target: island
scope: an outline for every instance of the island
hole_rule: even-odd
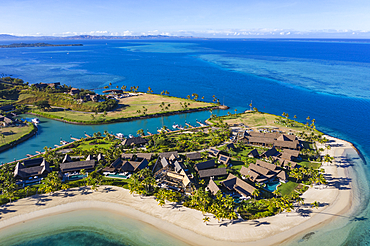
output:
[[[83,46],[83,44],[57,44],[39,43],[12,43],[14,44],[6,45],[0,45],[0,48],[13,48],[30,47],[50,47],[67,46]]]
[[[1,195],[0,202],[6,206],[10,203],[12,212],[3,213],[0,222],[0,233],[8,227],[26,220],[83,209],[91,212],[92,216],[96,210],[125,214],[148,223],[176,236],[193,245],[216,245],[233,244],[268,245],[280,243],[298,235],[304,236],[314,227],[322,225],[351,208],[351,182],[343,182],[348,176],[347,153],[357,152],[350,143],[324,134],[316,129],[315,120],[308,117],[306,122],[300,124],[284,112],[281,117],[261,112],[251,106],[250,110],[221,117],[212,114],[207,125],[196,127],[189,125],[185,128],[172,130],[164,126],[157,134],[145,133],[142,128],[137,131],[138,137],[123,138],[106,132],[98,132],[56,148],[45,148],[44,152],[30,158],[2,166],[0,174]],[[13,238],[7,234],[7,240]],[[15,235],[21,232],[14,230]]]

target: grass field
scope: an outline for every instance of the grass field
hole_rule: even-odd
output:
[[[282,183],[281,186],[278,187],[278,191],[280,192],[282,196],[291,194],[295,189],[298,185],[298,183],[291,181],[286,182],[288,183]]]
[[[114,147],[115,143],[109,142],[100,141],[97,143],[95,143],[91,145],[89,144],[94,141],[96,142],[96,140],[91,140],[89,141],[85,141],[79,144],[78,148],[82,150],[90,150],[94,148],[110,149],[110,148]]]
[[[296,122],[294,122],[293,126],[288,127],[280,123],[275,122],[278,117],[279,118],[283,119],[283,117],[278,116],[266,113],[256,112],[249,112],[247,113],[239,114],[222,117],[222,118],[226,123],[231,124],[238,124],[242,123],[248,127],[257,129],[260,128],[279,128],[279,130],[286,131],[292,130],[293,131],[301,131],[306,130],[306,128],[304,124]]]
[[[195,101],[186,99],[165,96],[153,94],[139,94],[141,95],[120,99],[119,102],[118,107],[114,110],[107,112],[107,114],[101,113],[80,112],[76,111],[66,110],[55,108],[49,112],[42,112],[53,116],[62,117],[65,119],[72,119],[75,121],[81,121],[108,120],[120,118],[124,118],[142,116],[144,115],[144,109],[146,115],[150,114],[154,114],[182,110],[183,108],[180,103],[191,103],[188,105],[188,109],[192,109],[213,106],[216,104]],[[33,112],[38,113],[38,112],[35,108]],[[164,106],[159,106],[164,104]]]
[[[28,125],[30,126],[16,127],[4,127],[0,129],[0,147],[13,141],[20,138],[28,133],[32,130],[34,126],[32,125]]]

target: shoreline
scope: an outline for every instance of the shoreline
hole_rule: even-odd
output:
[[[335,157],[335,163],[331,165],[323,165],[329,178],[328,188],[317,189],[310,187],[302,196],[307,204],[317,200],[324,205],[317,209],[311,209],[306,205],[294,212],[288,213],[284,212],[274,216],[251,221],[237,221],[230,225],[228,221],[218,222],[211,215],[207,214],[211,219],[209,225],[205,225],[202,220],[203,216],[201,212],[181,206],[175,209],[169,204],[160,207],[153,197],[146,197],[142,199],[138,196],[133,197],[128,190],[118,187],[102,186],[97,193],[79,188],[72,189],[66,192],[60,190],[53,195],[42,195],[25,198],[0,207],[8,206],[10,210],[17,209],[14,213],[3,213],[0,222],[0,230],[17,224],[23,221],[66,212],[71,209],[99,209],[119,211],[128,211],[126,216],[148,223],[161,230],[192,245],[203,245],[207,244],[222,245],[226,242],[230,245],[273,245],[287,242],[303,236],[313,230],[329,223],[337,217],[347,213],[355,208],[351,198],[353,188],[351,184],[338,184],[338,180],[348,177],[348,170],[346,158],[346,150],[355,150],[349,142],[328,136],[325,136],[330,140],[334,140],[337,146],[333,146],[329,153]],[[112,190],[106,192],[103,190]],[[41,200],[42,206],[39,206]]]

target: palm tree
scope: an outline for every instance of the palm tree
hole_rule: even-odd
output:
[[[144,130],[143,129],[139,129],[137,132],[138,135],[142,136],[146,135],[144,133]]]
[[[30,186],[26,186],[24,189],[26,193],[26,197],[28,197],[28,193],[30,189]]]
[[[208,223],[210,220],[211,219],[207,216],[203,218],[203,222],[207,225],[208,225]]]
[[[255,189],[252,193],[252,194],[254,197],[255,200],[257,196],[258,197],[260,193],[261,192],[257,189]]]
[[[314,208],[318,209],[319,207],[319,202],[315,201],[316,202],[311,203],[311,207]]]
[[[332,157],[328,154],[326,154],[323,159],[323,161],[328,163],[332,163],[332,160],[334,160],[334,157]]]
[[[275,197],[282,195],[281,194],[278,190],[277,188],[276,191],[275,189],[272,193],[276,196]]]

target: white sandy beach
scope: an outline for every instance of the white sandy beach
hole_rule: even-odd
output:
[[[326,224],[339,215],[347,213],[352,208],[351,197],[351,184],[348,175],[345,150],[353,150],[353,146],[348,142],[327,136],[330,141],[331,149],[327,152],[336,159],[331,165],[323,165],[329,183],[327,187],[312,187],[302,195],[307,205],[317,200],[321,205],[318,209],[311,209],[309,205],[302,206],[294,212],[281,214],[271,217],[250,221],[237,221],[230,225],[227,220],[219,223],[212,217],[209,224],[205,225],[202,220],[203,216],[201,212],[183,207],[174,208],[171,204],[160,207],[153,197],[143,198],[130,195],[128,190],[118,187],[102,186],[96,193],[85,188],[75,188],[66,192],[62,191],[57,192],[53,195],[42,195],[25,198],[0,207],[0,229],[28,220],[53,214],[82,209],[97,209],[120,213],[132,218],[148,223],[192,245],[204,245],[212,243],[212,245],[238,245],[270,245],[279,244],[298,236],[302,236],[314,228]]]

